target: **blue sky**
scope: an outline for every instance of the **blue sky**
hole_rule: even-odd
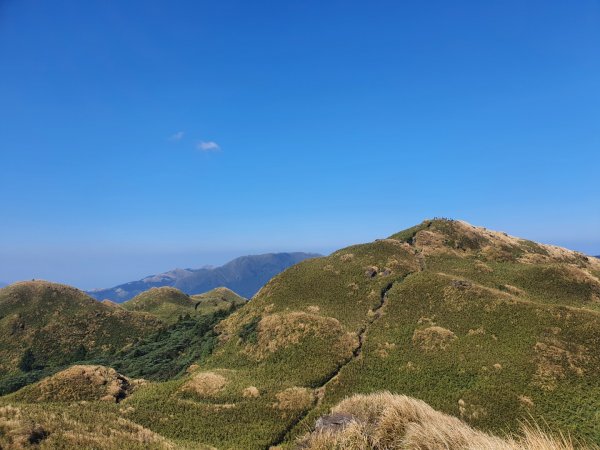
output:
[[[600,3],[596,1],[432,1],[426,2],[302,1],[66,1],[0,0],[0,281],[45,278],[87,288],[108,286],[172,268],[219,264],[235,256],[254,252],[302,250],[323,252],[385,236],[432,216],[445,216],[590,253],[600,253]]]

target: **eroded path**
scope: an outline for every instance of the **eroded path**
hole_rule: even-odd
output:
[[[403,282],[406,276],[388,283],[380,292],[380,302],[372,309],[371,309],[366,322],[357,332],[358,343],[352,352],[352,356],[341,364],[325,378],[321,385],[315,388],[316,396],[316,401],[313,406],[298,417],[275,439],[265,447],[267,450],[282,444],[287,440],[290,434],[298,424],[308,416],[312,411],[321,406],[326,393],[327,387],[337,379],[341,371],[348,365],[361,356],[366,336],[372,324],[380,318],[388,301],[388,292],[392,289],[394,285]]]

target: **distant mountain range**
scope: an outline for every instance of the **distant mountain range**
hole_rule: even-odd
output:
[[[87,293],[98,300],[108,299],[117,302],[123,302],[153,287],[171,286],[179,289],[187,294],[197,294],[206,292],[217,287],[226,287],[247,298],[251,298],[267,281],[287,268],[306,259],[322,256],[314,253],[294,252],[296,253],[274,253],[244,256],[235,259],[220,267],[212,267],[208,266],[198,269],[176,269],[163,273],[149,276],[137,281],[130,282],[106,289],[96,289]]]

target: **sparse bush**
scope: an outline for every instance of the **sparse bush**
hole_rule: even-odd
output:
[[[261,316],[252,318],[249,322],[242,325],[238,334],[242,341],[253,344],[257,343],[258,337],[258,325],[261,320]]]
[[[18,366],[21,371],[26,372],[30,372],[34,367],[35,361],[35,357],[33,351],[29,347],[24,353],[21,358]]]

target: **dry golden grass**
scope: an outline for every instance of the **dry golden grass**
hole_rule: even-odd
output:
[[[117,417],[112,414],[100,416],[95,421],[87,412],[84,421],[78,414],[65,411],[60,412],[38,408],[34,411],[8,405],[0,408],[0,448],[10,450],[35,448],[46,449],[90,449],[107,450],[119,448],[136,449],[170,449],[174,448],[173,444],[150,430],[121,417]]]
[[[68,402],[86,400],[99,400],[117,402],[131,394],[136,386],[142,383],[142,380],[132,380],[121,375],[112,368],[98,365],[75,365],[44,379],[39,382],[24,389],[16,394],[15,398],[23,400]]]
[[[558,380],[565,378],[567,372],[581,377],[585,371],[584,366],[589,358],[588,351],[583,345],[568,344],[552,337],[545,342],[537,342],[534,347],[537,366],[534,381],[537,385],[547,390],[554,390]]]
[[[350,261],[354,259],[354,254],[350,253],[345,253],[340,256],[340,261],[345,262],[346,262]]]
[[[415,247],[422,251],[426,255],[428,255],[442,252],[446,253],[450,251],[445,244],[446,239],[442,233],[425,230],[421,230],[415,235],[414,239],[414,243]]]
[[[9,405],[0,408],[0,448],[10,448],[19,449],[28,447],[33,443],[44,438],[49,433],[38,424],[24,417],[20,409]]]
[[[304,312],[293,312],[285,314],[273,314],[263,317],[258,324],[257,344],[250,344],[246,346],[246,352],[258,359],[262,359],[280,349],[299,343],[306,337],[320,337],[329,340],[332,346],[338,349],[339,353],[345,356],[349,356],[356,345],[356,336],[346,331],[337,319]]]
[[[278,409],[285,410],[304,410],[308,408],[313,404],[315,397],[313,392],[307,388],[299,387],[291,387],[276,394],[277,402],[273,406]]]
[[[446,349],[457,337],[451,330],[438,326],[433,326],[422,329],[415,330],[412,339],[414,345],[424,351],[427,352],[442,350]]]
[[[504,284],[503,286],[502,284],[502,289],[506,291],[512,295],[519,296],[525,296],[526,294],[524,290],[509,284]]]
[[[244,388],[242,392],[242,396],[245,398],[256,398],[260,396],[260,392],[257,387],[253,386],[249,386],[249,387]]]
[[[479,261],[476,261],[475,264],[475,268],[478,272],[483,273],[492,273],[493,271],[493,269],[488,265],[483,262]]]
[[[222,375],[212,372],[202,372],[195,375],[180,388],[184,392],[192,393],[202,397],[211,397],[216,395],[224,388],[227,383],[227,379]]]
[[[391,352],[393,352],[396,348],[396,343],[385,342],[383,343],[378,345],[377,349],[375,352],[379,357],[383,358],[387,358]]]
[[[412,239],[413,245],[425,255],[444,254],[460,255],[466,253],[478,252],[489,261],[510,261],[515,260],[528,264],[536,264],[552,262],[562,262],[594,270],[600,270],[600,260],[589,258],[578,252],[555,246],[543,244],[534,244],[526,240],[511,236],[505,233],[474,226],[464,221],[436,221],[432,226],[418,231]],[[467,249],[463,246],[452,247],[456,244],[452,237],[460,237],[461,241],[467,244]],[[492,271],[485,264],[480,264],[477,269],[484,272]]]
[[[191,374],[192,373],[196,372],[200,367],[199,365],[194,363],[195,364],[191,364],[186,370],[186,372]]]
[[[115,308],[121,308],[121,306],[119,304],[112,301],[108,299],[105,299],[101,301],[101,303],[107,306]]]
[[[298,447],[309,450],[491,450],[572,450],[576,447],[571,440],[561,435],[555,437],[547,435],[539,427],[524,427],[522,434],[518,436],[497,437],[474,429],[457,418],[438,412],[422,401],[402,395],[395,395],[386,392],[370,395],[356,395],[346,399],[331,410],[333,415],[347,418],[343,424],[324,426],[298,440]]]

